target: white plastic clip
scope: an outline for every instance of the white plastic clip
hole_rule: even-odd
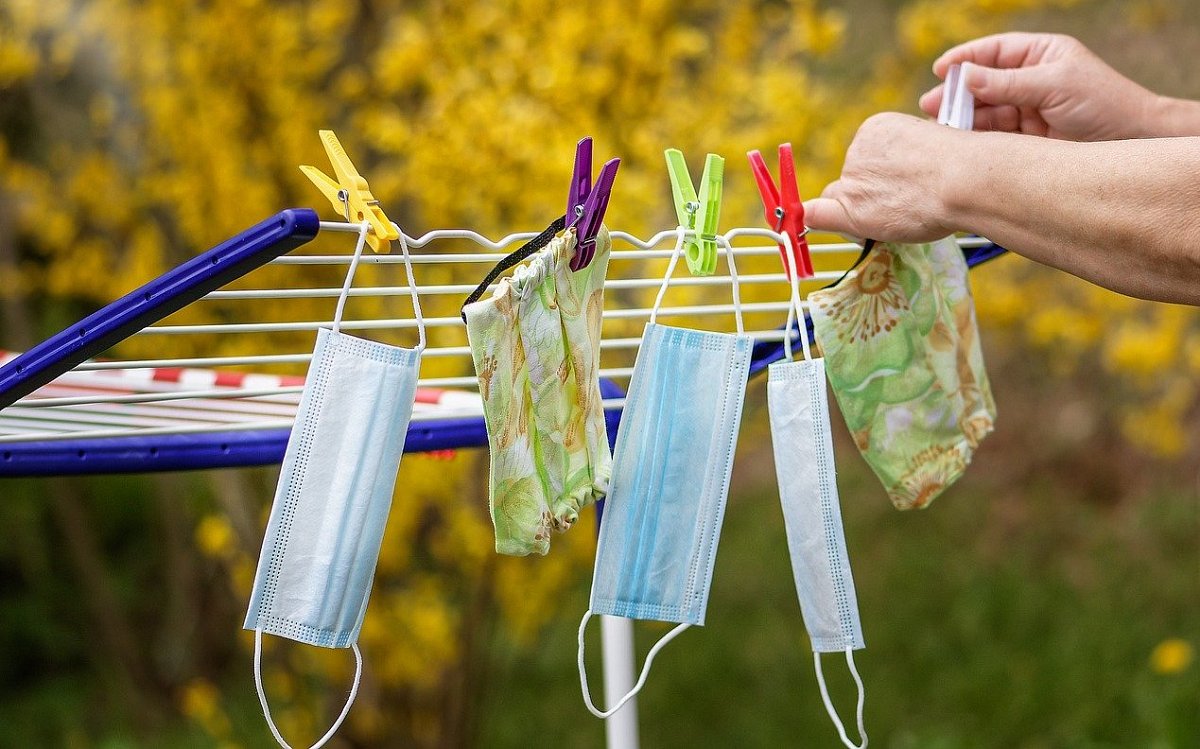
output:
[[[967,89],[965,73],[962,66],[958,64],[950,65],[945,81],[942,100],[938,118],[939,124],[948,125],[957,129],[972,131],[974,122],[974,97]]]

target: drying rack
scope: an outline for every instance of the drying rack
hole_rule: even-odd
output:
[[[280,463],[282,459],[317,328],[331,325],[331,319],[297,319],[299,300],[326,300],[330,318],[360,225],[322,220],[311,210],[289,208],[167,272],[25,352],[0,354],[0,477],[207,469]],[[517,233],[493,240],[471,230],[449,229],[407,238],[428,333],[416,403],[404,451],[427,452],[487,446],[482,407],[458,305],[475,285],[460,281],[462,267],[478,268],[477,279],[509,249],[534,237],[538,232]],[[615,432],[641,331],[679,232],[673,227],[645,239],[614,230],[603,314],[601,386],[611,440]],[[782,357],[784,336],[813,335],[808,317],[785,330],[790,288],[778,257],[781,234],[762,228],[735,228],[716,238],[733,250],[743,297],[746,331],[755,338],[751,376]],[[402,255],[363,254],[342,325],[342,330],[404,346],[416,340]],[[732,328],[729,268],[722,262],[713,276],[693,277],[677,271],[659,317],[710,328]],[[605,692],[611,702],[633,684],[633,634],[630,620],[602,617]],[[632,701],[607,721],[609,747],[637,746],[636,704]],[[984,238],[965,237],[958,241],[970,267],[1005,252]],[[858,254],[857,244],[810,244],[813,256]],[[803,282],[810,290],[838,280],[841,271],[824,271]],[[185,348],[191,353],[165,358],[154,353]],[[271,352],[260,354],[264,335],[272,338]]]
[[[330,320],[292,320],[276,313],[256,322],[157,323],[185,307],[217,302],[255,302],[285,306],[296,299],[330,299],[329,313],[339,291],[340,268],[313,287],[220,289],[236,279],[253,281],[255,269],[348,265],[353,243],[346,240],[341,254],[288,254],[324,234],[356,234],[357,224],[319,221],[311,209],[286,210],[166,273],[21,354],[0,352],[0,477],[201,469],[278,463],[282,457],[317,327],[331,325]],[[418,283],[418,293],[433,313],[425,321],[431,332],[406,452],[423,452],[487,445],[480,400],[457,304],[474,288],[470,283]],[[619,383],[627,381],[652,292],[661,282],[656,274],[628,275],[668,258],[678,232],[671,228],[644,240],[615,230],[606,291],[602,353],[607,409],[620,410]],[[494,241],[473,231],[450,229],[407,239],[418,279],[433,269],[473,265],[484,271],[505,250],[536,236],[536,232],[514,233]],[[103,353],[129,338],[235,337],[251,340],[297,332],[295,353],[123,358]],[[751,374],[782,357],[787,284],[781,268],[769,273],[742,271],[739,280],[748,289],[765,284],[779,290],[774,301],[745,303],[748,332],[756,338]],[[365,319],[354,317],[356,299],[407,299],[408,287],[404,285],[355,285],[344,330],[367,336],[414,330],[411,314]],[[721,234],[738,259],[777,257],[779,234],[763,228],[738,228]],[[660,315],[694,318],[733,317],[727,295],[719,302],[667,303]],[[976,265],[1004,251],[987,240],[970,237],[959,240],[969,265]],[[729,285],[728,273],[704,277],[675,276],[671,290]],[[363,255],[362,268],[400,266],[401,255]],[[811,245],[813,255],[856,253],[856,244]],[[450,243],[481,245],[486,252],[421,252]],[[839,278],[841,272],[818,272],[808,283],[822,286]],[[258,369],[291,365],[294,374],[257,374]]]

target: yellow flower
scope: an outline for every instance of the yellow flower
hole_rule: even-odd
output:
[[[1180,455],[1188,445],[1180,416],[1161,404],[1134,404],[1129,406],[1121,422],[1123,432],[1133,442],[1151,453],[1164,457],[1174,457]]]
[[[185,686],[181,698],[181,707],[183,712],[190,717],[198,719],[208,717],[215,713],[219,700],[219,693],[213,684],[203,679],[195,679]]]
[[[1148,323],[1130,322],[1118,327],[1110,338],[1104,352],[1106,364],[1114,371],[1122,371],[1145,377],[1154,377],[1172,367],[1180,347],[1180,343],[1172,328],[1161,323],[1154,325]]]
[[[230,721],[220,706],[220,692],[212,683],[205,679],[197,678],[185,685],[180,696],[180,706],[183,713],[213,735],[219,737],[227,736],[231,729]]]
[[[4,40],[0,42],[0,87],[9,87],[36,73],[38,63],[36,51],[31,43],[25,40],[16,41]]]
[[[1173,675],[1181,673],[1189,668],[1194,657],[1194,648],[1189,642],[1180,638],[1169,638],[1159,643],[1152,652],[1150,658],[1151,667],[1157,673],[1163,675]]]
[[[203,518],[197,526],[195,533],[196,542],[201,551],[211,557],[225,557],[234,549],[234,531],[226,519],[217,515],[210,515]]]

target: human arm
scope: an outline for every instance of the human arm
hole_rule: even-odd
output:
[[[1200,103],[1161,96],[1122,76],[1076,39],[1065,35],[1013,32],[979,38],[950,49],[934,63],[934,73],[944,79],[951,64],[964,64],[967,86],[976,99],[975,129],[1025,133],[1069,140],[1086,141],[1200,135]],[[945,86],[939,84],[921,97],[920,106],[928,115],[936,117]]]
[[[979,234],[1019,254],[1128,295],[1160,301],[1200,304],[1200,178],[1200,137],[1077,143],[998,132],[963,132],[905,115],[888,113],[871,117],[860,129],[847,154],[841,178],[827,187],[821,197],[805,203],[806,222],[811,228],[888,241],[911,242],[930,241],[960,230]]]
[[[1179,137],[1200,136],[1200,102],[1156,95],[1152,109],[1151,125],[1147,130],[1152,134],[1144,137]]]

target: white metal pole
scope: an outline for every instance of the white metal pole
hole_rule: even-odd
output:
[[[601,628],[605,705],[612,705],[633,688],[635,681],[635,656],[633,622],[627,618],[602,615],[600,619]],[[637,702],[636,697],[629,700],[625,705],[606,720],[607,749],[639,749]]]

